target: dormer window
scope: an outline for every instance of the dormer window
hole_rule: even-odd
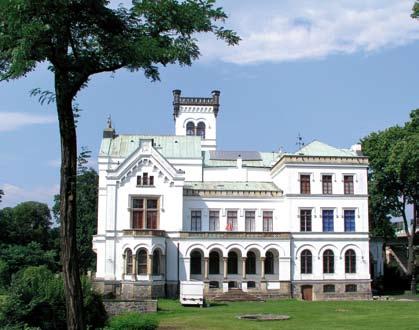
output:
[[[144,172],[142,176],[137,176],[137,186],[154,186],[154,176],[148,176],[148,173]]]
[[[186,135],[189,136],[194,136],[195,134],[195,124],[192,122],[188,122],[186,126]]]
[[[196,129],[196,135],[202,137],[200,138],[205,139],[205,131],[206,127],[204,122],[199,122]]]

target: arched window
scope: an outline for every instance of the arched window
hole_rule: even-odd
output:
[[[355,250],[350,249],[345,252],[345,273],[356,273],[356,255],[354,251]]]
[[[265,274],[274,274],[274,256],[272,252],[271,251],[267,251],[269,252],[266,252],[265,261],[264,259]]]
[[[191,136],[195,135],[195,124],[192,122],[188,122],[186,126],[186,134],[187,136]]]
[[[190,262],[190,273],[193,274],[197,275],[198,274],[202,274],[201,267],[201,261],[202,257],[200,252],[198,251],[194,251],[191,253]]]
[[[137,252],[137,273],[140,275],[146,275],[147,273],[147,254],[146,250],[142,249]]]
[[[237,274],[238,272],[238,257],[236,252],[229,252],[228,254],[227,273],[230,274]]]
[[[220,262],[219,253],[215,251],[211,251],[209,255],[209,274],[219,274],[220,272]]]
[[[153,256],[152,273],[154,275],[160,275],[161,271],[161,254],[159,250],[157,248],[155,251],[154,249]]]
[[[125,274],[132,274],[133,272],[133,263],[132,252],[130,249],[126,249],[124,255],[125,253]]]
[[[323,254],[323,273],[334,273],[334,254],[332,250],[328,249]]]
[[[247,253],[246,264],[246,274],[256,274],[256,256],[254,252],[250,251]]]
[[[303,250],[301,254],[301,273],[304,274],[311,274],[312,272],[312,254],[310,250]]]
[[[205,140],[205,131],[206,127],[204,122],[199,122],[197,126],[196,133],[197,136],[201,136],[203,140],[204,138]]]

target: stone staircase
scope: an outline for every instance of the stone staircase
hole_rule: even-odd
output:
[[[212,296],[207,296],[207,299],[211,301],[266,301],[257,294],[253,294],[246,292],[244,292],[240,289],[229,289],[229,291],[224,293],[219,294]]]

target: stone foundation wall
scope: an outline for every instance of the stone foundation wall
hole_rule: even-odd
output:
[[[106,296],[124,300],[149,299],[164,297],[166,296],[165,289],[165,285],[163,281],[156,283],[151,282],[147,281],[139,281],[135,282],[131,281],[107,281],[95,280],[93,282],[93,286],[96,291]]]
[[[293,289],[294,298],[298,299],[302,299],[302,287],[307,285],[312,286],[312,299],[315,300],[367,300],[372,298],[371,290],[369,281],[358,281],[337,281],[299,282],[294,284]],[[346,285],[356,285],[356,292],[346,292]],[[333,285],[335,290],[332,292],[324,292],[325,285]]]
[[[157,312],[157,300],[105,300],[103,301],[107,314],[111,316],[117,315],[129,312],[148,313],[153,312]]]

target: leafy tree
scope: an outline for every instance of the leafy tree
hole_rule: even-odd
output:
[[[73,329],[84,329],[82,302],[82,294],[77,263],[76,238],[76,184],[77,152],[76,133],[73,109],[73,102],[81,88],[86,87],[91,75],[103,72],[111,72],[124,67],[132,71],[143,70],[146,77],[155,80],[159,78],[158,65],[172,64],[189,65],[200,55],[195,34],[202,32],[213,33],[219,38],[231,45],[238,43],[239,37],[232,31],[218,25],[217,22],[223,22],[227,17],[221,8],[214,8],[215,0],[189,0],[185,1],[169,0],[135,0],[130,10],[121,6],[117,9],[110,9],[106,0],[83,1],[79,0],[21,0],[11,1],[1,0],[0,7],[0,79],[4,80],[22,77],[36,68],[37,64],[47,61],[54,76],[55,95],[61,142],[61,183],[60,194],[61,254],[67,302],[67,327]]]
[[[419,125],[419,108],[410,113],[410,121],[403,126],[394,126],[380,132],[375,132],[363,139],[362,143],[365,154],[369,157],[370,165],[370,193],[373,207],[371,211],[375,220],[390,215],[397,217],[402,217],[408,242],[408,258],[407,273],[410,278],[412,294],[416,292],[416,279],[415,248],[414,243],[416,232],[416,222],[414,218],[410,224],[407,213],[407,205],[411,204],[418,208],[419,166]]]
[[[2,196],[4,196],[4,192],[1,188],[0,191],[0,203],[2,200]]]

